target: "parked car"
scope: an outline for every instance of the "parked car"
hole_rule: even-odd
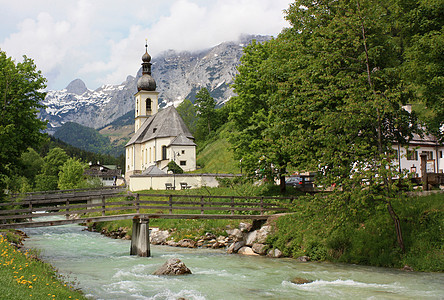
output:
[[[291,176],[293,177],[288,177],[285,182],[287,186],[291,186],[297,188],[302,187],[303,185],[303,179],[301,177],[297,176]]]

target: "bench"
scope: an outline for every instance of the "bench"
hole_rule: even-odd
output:
[[[173,187],[172,183],[165,183],[166,190],[173,190],[176,188],[174,187]]]
[[[180,184],[181,188],[181,190],[188,189],[189,189],[192,187],[190,186],[186,183],[185,182],[181,182]]]

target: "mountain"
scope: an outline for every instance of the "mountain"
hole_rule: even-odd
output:
[[[245,35],[235,42],[226,42],[209,49],[193,52],[178,52],[171,50],[165,52],[152,59],[152,74],[156,81],[159,93],[159,106],[164,107],[173,104],[177,105],[185,99],[189,99],[193,102],[196,94],[202,87],[206,87],[220,106],[230,99],[234,94],[230,86],[237,71],[236,68],[243,53],[243,47],[249,44],[254,39],[260,42],[271,39],[267,36],[259,36]],[[46,108],[40,110],[40,117],[48,121],[48,133],[53,134],[57,128],[68,122],[74,122],[92,128],[102,128],[124,115],[134,110],[134,95],[137,91],[137,81],[141,74],[140,69],[136,77],[127,76],[126,80],[119,85],[104,85],[94,91],[87,88],[83,80],[75,79],[65,89],[57,91],[49,90],[45,99],[42,103]]]

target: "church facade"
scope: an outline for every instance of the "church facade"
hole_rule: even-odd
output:
[[[170,106],[162,110],[158,111],[158,98],[159,92],[156,91],[156,83],[154,79],[151,75],[151,57],[146,50],[145,54],[142,57],[142,75],[138,81],[137,86],[138,91],[135,95],[135,133],[125,147],[125,175],[127,182],[131,175],[146,174],[154,169],[159,169],[167,174],[167,165],[170,161],[174,161],[178,165],[185,171],[192,171],[196,169],[196,145],[194,142],[194,138],[177,111],[174,106]]]

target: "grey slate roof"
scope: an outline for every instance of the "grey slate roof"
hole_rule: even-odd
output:
[[[170,144],[169,146],[196,146],[196,145],[192,140],[188,138],[183,134],[182,133],[174,139]]]
[[[182,119],[177,111],[173,106],[172,106],[160,111],[154,115],[149,117],[142,125],[126,145],[127,146],[137,143],[142,143],[151,140],[155,138],[168,137],[178,137],[180,134],[192,141],[194,138]],[[190,145],[189,143],[186,145]]]
[[[166,173],[158,168],[157,166],[153,165],[151,166],[150,166],[145,170],[142,173],[142,175],[165,175]]]

